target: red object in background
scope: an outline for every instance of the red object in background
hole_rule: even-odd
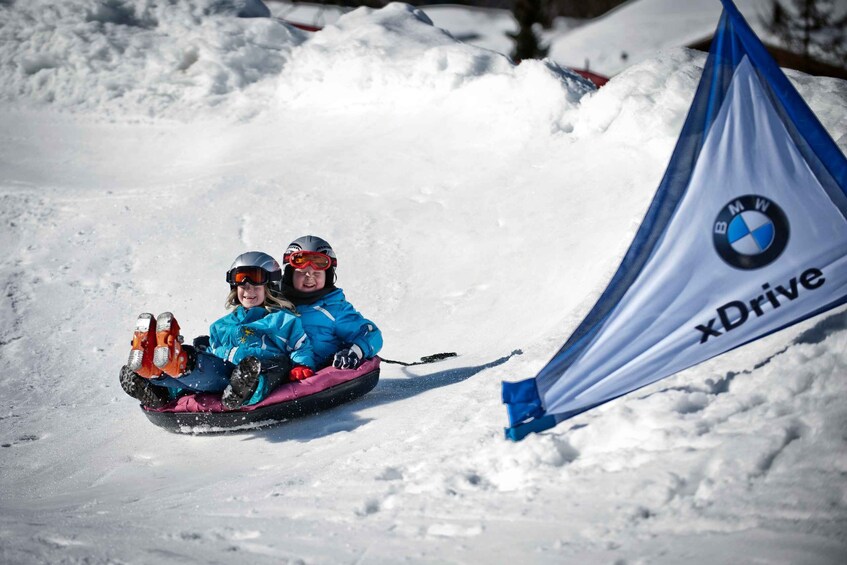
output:
[[[286,20],[280,20],[285,23],[299,29],[309,32],[316,32],[322,29],[322,26],[313,26],[313,25],[297,23]]]
[[[577,69],[570,69],[573,71],[583,77],[589,80],[593,83],[599,88],[606,84],[610,79],[587,70]]]

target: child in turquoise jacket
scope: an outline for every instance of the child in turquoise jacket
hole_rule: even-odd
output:
[[[260,402],[288,375],[297,380],[312,375],[316,365],[311,343],[292,304],[280,296],[269,286],[281,279],[281,268],[273,258],[262,252],[248,252],[237,257],[226,276],[231,288],[226,306],[235,310],[211,324],[209,338],[195,340],[194,346],[182,346],[178,323],[169,311],[154,320],[152,314],[142,314],[138,319],[128,364],[122,368],[120,378],[122,389],[149,407],[160,407],[184,392],[222,392],[222,404],[229,410]]]
[[[290,243],[284,254],[284,272],[281,284],[283,295],[295,304],[305,330],[311,340],[316,361],[319,367],[331,365],[343,369],[354,369],[364,360],[376,356],[383,344],[382,334],[376,324],[362,316],[346,299],[343,291],[334,285],[337,257],[329,243],[317,236],[303,236]]]

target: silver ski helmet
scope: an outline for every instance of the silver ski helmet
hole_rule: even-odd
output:
[[[282,271],[278,262],[273,257],[263,252],[251,251],[239,255],[232,264],[226,275],[226,279],[232,289],[246,282],[255,285],[268,284],[272,289],[276,290],[282,277]]]

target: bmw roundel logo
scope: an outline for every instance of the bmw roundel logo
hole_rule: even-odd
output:
[[[766,197],[755,195],[744,195],[734,199],[723,207],[715,220],[713,230],[713,241],[718,254],[727,264],[740,269],[749,270],[761,268],[771,263],[779,257],[786,247],[789,236],[789,225],[786,215],[778,205]]]

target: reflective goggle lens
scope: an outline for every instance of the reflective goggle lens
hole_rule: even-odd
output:
[[[311,264],[314,269],[319,270],[327,270],[332,264],[332,259],[327,255],[322,253],[316,252],[299,251],[290,254],[287,261],[296,269],[301,269]]]
[[[240,286],[247,283],[256,286],[265,285],[268,281],[268,274],[266,270],[258,267],[239,267],[230,272],[228,277],[228,281],[230,284]]]

